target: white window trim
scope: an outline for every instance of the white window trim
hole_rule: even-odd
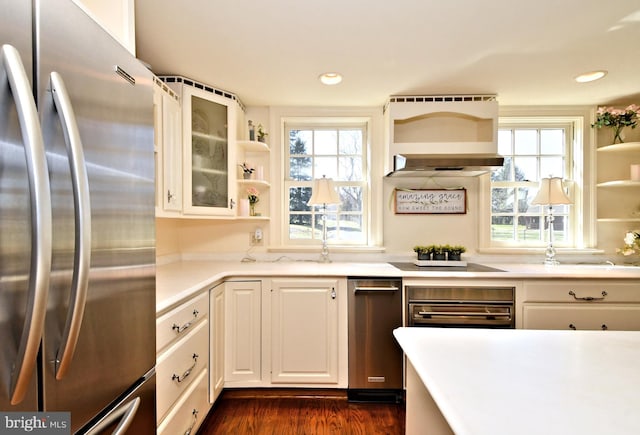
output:
[[[596,238],[595,187],[596,172],[595,157],[595,134],[589,126],[594,112],[592,107],[550,107],[548,108],[501,108],[499,126],[506,126],[528,124],[541,125],[547,123],[570,123],[574,126],[573,130],[573,143],[570,144],[573,163],[572,172],[572,197],[574,204],[575,215],[572,224],[575,228],[573,236],[574,240],[572,247],[558,248],[558,250],[569,253],[574,251],[580,253],[587,251],[594,251]],[[480,176],[479,201],[481,209],[478,222],[478,253],[503,253],[514,252],[519,253],[544,251],[544,247],[525,247],[505,244],[498,246],[491,241],[491,183],[490,174]]]
[[[286,243],[288,236],[284,232],[284,224],[285,208],[288,204],[283,185],[286,168],[284,164],[285,148],[289,146],[285,131],[285,123],[296,123],[300,121],[312,121],[367,122],[367,163],[369,170],[367,182],[369,186],[369,209],[366,217],[368,226],[368,246],[335,245],[330,248],[334,252],[382,252],[383,226],[382,219],[373,219],[372,216],[382,216],[383,210],[383,199],[382,201],[384,159],[372,158],[373,155],[380,155],[383,150],[382,142],[383,136],[383,118],[381,109],[368,107],[322,108],[298,107],[270,107],[270,119],[272,147],[271,152],[272,175],[270,198],[272,202],[270,228],[272,244],[267,249],[273,252],[317,252],[319,245],[294,245]]]

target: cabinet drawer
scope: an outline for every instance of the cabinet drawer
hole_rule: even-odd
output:
[[[564,302],[568,303],[573,302],[587,303],[608,302],[640,302],[640,284],[632,282],[613,282],[610,280],[593,280],[589,281],[546,281],[526,282],[524,286],[524,295],[523,302]]]
[[[208,385],[206,372],[202,372],[194,381],[185,392],[158,428],[157,435],[195,434],[201,424],[204,420],[210,408],[208,400]]]
[[[198,323],[190,333],[159,356],[156,369],[157,375],[157,420],[161,421],[170,407],[187,388],[194,378],[207,367],[209,350],[208,343],[208,321],[204,320]]]
[[[523,308],[523,324],[525,329],[566,330],[570,329],[583,330],[640,330],[640,306],[612,305],[588,305],[566,304],[525,304]]]
[[[203,294],[195,298],[175,309],[163,315],[156,320],[156,351],[158,352],[178,338],[186,335],[199,322],[208,315],[208,293],[204,292]]]

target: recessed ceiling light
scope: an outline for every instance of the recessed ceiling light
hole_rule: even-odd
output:
[[[320,74],[319,79],[323,84],[328,85],[334,85],[340,83],[342,80],[342,75],[336,72],[327,72],[327,73]]]
[[[575,76],[575,81],[579,83],[584,83],[594,81],[603,78],[607,73],[607,71],[601,70],[597,70],[599,71],[594,71],[582,74],[576,77]]]

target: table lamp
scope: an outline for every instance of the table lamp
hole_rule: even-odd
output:
[[[562,184],[562,178],[558,177],[542,178],[541,180],[539,190],[531,204],[536,205],[548,205],[548,214],[547,218],[548,226],[548,245],[545,252],[545,265],[555,265],[559,264],[555,257],[556,252],[553,243],[553,224],[554,220],[553,213],[553,205],[571,204],[572,202],[569,197],[565,194]]]
[[[336,191],[333,179],[327,178],[323,175],[322,179],[315,179],[312,189],[312,194],[307,204],[311,206],[316,205],[323,205],[323,214],[322,218],[323,228],[322,249],[320,262],[331,262],[328,255],[327,232],[326,226],[327,204],[340,204],[340,198]]]

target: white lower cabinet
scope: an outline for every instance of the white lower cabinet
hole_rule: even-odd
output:
[[[210,402],[214,403],[224,388],[224,374],[225,352],[225,285],[221,284],[210,290],[210,326],[211,330],[210,335],[211,339],[210,344]]]
[[[339,300],[347,297],[345,292],[340,290],[339,279],[272,279],[271,284],[271,383],[276,384],[284,383],[305,384],[310,383],[337,384],[339,379]]]
[[[224,378],[225,385],[231,387],[261,382],[261,342],[262,320],[261,312],[262,302],[262,284],[260,280],[251,281],[226,281],[224,290],[225,322],[225,334],[224,347],[225,351]]]
[[[159,426],[157,431],[158,435],[195,434],[198,429],[204,420],[209,410],[210,406],[208,398],[208,378],[207,374],[204,370],[197,377],[174,406],[167,416]]]
[[[174,420],[179,422],[183,434],[191,424],[182,425],[186,417],[178,410],[184,403],[201,402],[201,397],[191,398],[192,394],[199,394],[203,376],[205,392],[203,405],[198,406],[198,415],[205,416],[209,409],[208,385],[209,377],[209,293],[205,291],[200,293],[176,308],[158,317],[156,323],[156,346],[157,350],[156,371],[156,415],[158,428],[176,427]]]
[[[628,281],[600,280],[583,280],[549,281],[526,281],[524,287],[522,310],[522,324],[524,329],[562,329],[585,330],[640,330],[640,293],[638,285]]]
[[[627,306],[623,305],[607,306],[575,306],[575,304],[525,304],[523,308],[523,321],[527,329],[562,329],[585,330],[640,330],[640,306]]]

